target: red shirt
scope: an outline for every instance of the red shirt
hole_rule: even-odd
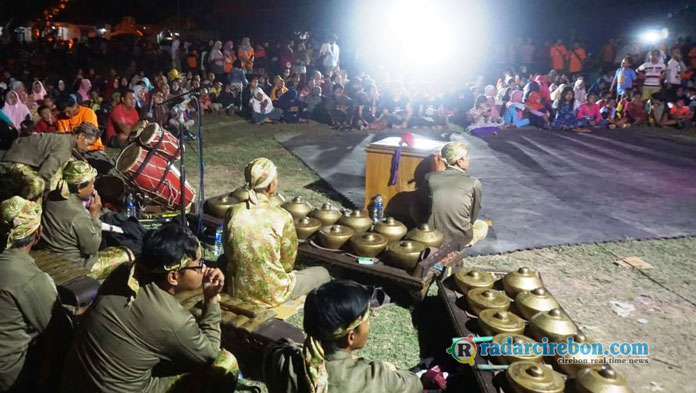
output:
[[[51,124],[47,123],[45,120],[41,119],[35,124],[34,128],[34,132],[41,133],[48,133],[55,132],[57,131],[57,127],[55,123]]]
[[[105,137],[106,141],[109,141],[117,132],[115,127],[115,123],[124,123],[128,129],[131,129],[139,119],[138,111],[134,108],[129,111],[128,112],[122,104],[117,104],[112,110],[109,116],[106,126]]]

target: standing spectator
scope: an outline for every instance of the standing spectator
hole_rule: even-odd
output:
[[[219,81],[223,79],[224,65],[224,56],[221,50],[222,48],[222,41],[216,41],[213,46],[210,52],[209,57],[209,67],[208,71],[214,73]]]
[[[605,70],[611,68],[614,62],[616,56],[617,48],[617,42],[615,38],[611,38],[602,48],[600,54],[600,59]]]
[[[576,75],[582,72],[584,62],[586,58],[586,54],[585,50],[581,46],[580,41],[575,41],[573,45],[573,49],[570,51],[568,56],[569,60],[569,65],[568,70],[572,75]]]
[[[520,48],[520,61],[521,65],[528,68],[531,67],[534,59],[535,47],[533,43],[532,38],[527,38]]]
[[[630,57],[625,57],[621,62],[621,66],[616,72],[613,80],[611,84],[610,91],[614,93],[614,89],[616,86],[617,97],[624,95],[626,91],[632,88],[633,82],[638,78],[635,72],[630,66]]]
[[[666,79],[667,89],[669,93],[673,96],[677,89],[682,83],[681,73],[687,69],[682,59],[682,54],[680,48],[673,48],[671,54],[671,59],[668,61],[666,71]]]
[[[662,87],[662,84],[666,74],[666,67],[664,63],[659,60],[660,51],[654,48],[650,53],[650,61],[647,62],[638,67],[637,71],[645,80],[643,84],[642,97],[643,101],[650,99],[654,93],[659,93]]]
[[[245,37],[237,51],[237,58],[241,60],[242,64],[242,68],[249,74],[253,73],[254,61],[255,58],[254,54],[254,50],[250,43],[250,39],[247,37]]]
[[[561,71],[565,70],[565,61],[568,57],[568,52],[565,46],[560,38],[555,41],[555,43],[550,49],[549,55],[551,59],[552,67],[554,70]]]
[[[326,43],[322,44],[319,54],[319,58],[320,58],[326,74],[331,74],[335,68],[339,66],[340,49],[337,43],[337,37],[333,34]]]

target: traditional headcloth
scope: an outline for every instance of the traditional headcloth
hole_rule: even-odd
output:
[[[157,267],[152,269],[148,269],[136,260],[130,268],[127,284],[132,292],[131,296],[129,297],[128,304],[130,305],[137,295],[140,289],[140,280],[145,277],[152,274],[160,274],[178,270],[188,266],[194,262],[198,257],[198,255],[202,255],[202,249],[200,243],[197,239],[198,245],[195,257],[192,257],[185,253],[179,261],[175,261],[167,265]]]
[[[17,240],[23,239],[35,233],[41,224],[42,209],[40,204],[24,199],[18,196],[15,196],[0,203],[0,223],[4,226],[3,230],[7,235],[7,239],[6,248],[11,248],[12,244]]]
[[[88,163],[84,161],[69,161],[63,169],[63,177],[58,186],[62,196],[67,199],[70,193],[68,185],[79,185],[94,179],[97,175],[97,171]]]
[[[468,152],[468,147],[464,144],[460,142],[449,142],[442,148],[441,153],[442,159],[449,165],[455,165],[458,160],[463,158],[467,156]]]
[[[255,190],[268,187],[277,177],[277,169],[271,160],[264,158],[257,158],[247,164],[245,171],[245,177],[246,185],[249,195],[249,204],[258,204],[258,199]]]
[[[328,374],[325,365],[324,350],[321,343],[323,341],[332,341],[346,336],[361,324],[367,321],[370,315],[370,309],[369,304],[365,312],[347,326],[336,329],[331,336],[318,338],[308,335],[304,343],[303,351],[305,374],[308,380],[308,384],[312,393],[324,393],[328,392]]]

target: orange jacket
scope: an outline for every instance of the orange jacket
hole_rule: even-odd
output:
[[[85,122],[90,123],[97,127],[98,126],[96,113],[92,109],[82,106],[78,106],[78,113],[74,116],[67,118],[63,117],[62,115],[58,117],[56,124],[57,124],[58,132],[63,133],[70,133],[81,124]],[[93,145],[89,147],[88,151],[96,151],[94,150],[104,151],[105,148],[101,141],[100,137]]]

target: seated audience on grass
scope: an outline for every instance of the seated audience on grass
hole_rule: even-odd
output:
[[[281,112],[276,108],[274,108],[272,101],[264,92],[260,87],[257,87],[253,93],[253,95],[250,101],[252,122],[255,124],[270,123],[277,122],[281,117]]]
[[[52,111],[49,107],[45,105],[41,105],[38,109],[38,114],[40,119],[33,128],[36,133],[51,133],[57,131],[57,127],[56,123],[55,118]]]
[[[526,99],[525,102],[530,122],[530,125],[547,130],[550,127],[549,122],[550,115],[542,100],[542,96],[539,91],[539,85],[535,82],[529,82],[525,87],[525,94]]]
[[[303,327],[308,336],[303,346],[287,341],[270,349],[264,359],[265,381],[271,391],[293,391],[323,393],[331,392],[340,393],[423,393],[423,385],[417,375],[406,370],[400,370],[390,363],[373,361],[358,356],[353,352],[366,346],[371,327],[371,301],[372,291],[367,287],[352,281],[339,280],[324,284],[310,293],[305,301]],[[299,359],[300,367],[288,367],[289,364],[297,364]]]
[[[629,122],[627,117],[621,117],[617,109],[617,102],[616,98],[612,97],[608,97],[604,106],[600,110],[601,115],[607,122],[609,129],[622,128],[626,128],[630,126]]]
[[[21,101],[17,92],[13,91],[9,91],[5,96],[5,102],[2,111],[9,119],[14,127],[19,130],[23,121],[32,119],[29,108]]]
[[[112,247],[101,249],[102,239],[102,223],[99,218],[102,213],[102,207],[101,198],[94,188],[94,182],[98,172],[85,161],[69,161],[63,170],[63,177],[56,190],[49,193],[44,204],[43,219],[44,230],[40,246],[44,250],[54,253],[74,264],[90,271],[90,276],[96,279],[103,279],[121,263],[133,261],[134,257],[130,250],[124,247]]]
[[[344,95],[344,89],[342,85],[337,84],[333,86],[332,95],[326,98],[323,103],[324,108],[328,116],[329,124],[333,127],[342,131],[350,130],[353,127],[354,113],[353,101],[348,97]]]
[[[5,153],[0,162],[0,199],[7,199],[14,195],[18,195],[28,200],[39,201],[45,193],[54,190],[62,176],[62,170],[66,163],[72,158],[73,152],[84,153],[96,141],[100,134],[99,129],[87,122],[79,127],[71,134],[52,133],[29,136],[16,139]]]
[[[100,289],[99,294],[82,324],[65,365],[60,391],[65,393],[86,392],[227,392],[234,391],[239,370],[236,358],[221,347],[221,311],[218,299],[224,285],[224,275],[219,269],[206,267],[202,259],[201,245],[193,234],[177,225],[168,225],[146,234],[141,257],[133,264],[124,264],[110,275]],[[203,312],[198,322],[187,309],[183,308],[175,296],[183,292],[199,289],[203,292]]]
[[[529,125],[529,119],[524,117],[525,106],[522,102],[523,94],[522,90],[514,90],[510,95],[510,99],[506,104],[507,108],[503,117],[503,124],[509,127],[513,126],[517,128],[523,127]]]
[[[581,120],[585,126],[593,128],[598,128],[603,125],[602,118],[600,111],[600,106],[596,103],[597,95],[593,92],[588,92],[586,96],[586,102],[580,105],[577,112],[577,118]]]
[[[648,120],[648,116],[645,110],[645,104],[642,100],[641,94],[638,90],[634,90],[630,97],[630,101],[626,105],[624,112],[628,117],[630,123],[634,125],[640,125],[646,123]]]
[[[287,123],[307,122],[311,115],[311,113],[307,111],[307,105],[303,102],[299,100],[297,91],[294,87],[294,83],[292,80],[288,82],[288,91],[279,98],[277,102],[278,108],[283,111],[282,120]]]
[[[139,118],[138,110],[135,107],[135,93],[131,90],[122,90],[120,96],[120,103],[111,110],[106,126],[105,139],[110,146],[114,147],[123,148],[128,144],[133,126],[138,122]]]
[[[483,95],[479,95],[476,100],[473,108],[469,112],[473,123],[468,126],[468,130],[471,132],[481,131],[483,129],[499,129],[502,124],[502,120],[499,116],[495,117],[496,111],[494,115],[493,110],[489,104],[487,97]]]
[[[675,120],[676,124],[674,125],[678,128],[690,127],[692,123],[691,121],[692,115],[689,109],[689,107],[685,106],[685,102],[684,98],[679,97],[675,101],[673,105],[670,109],[670,114],[671,118]]]
[[[231,295],[249,303],[270,307],[277,307],[285,302],[307,294],[311,290],[329,281],[330,277],[327,270],[322,267],[313,267],[298,271],[294,269],[297,252],[298,242],[293,219],[290,213],[269,198],[278,191],[278,175],[276,167],[269,159],[257,158],[247,165],[244,171],[249,200],[235,205],[227,211],[224,221],[223,243],[227,264],[228,290]]]
[[[275,102],[279,98],[288,91],[288,89],[285,84],[285,80],[280,76],[276,75],[274,79],[274,83],[273,87],[270,92],[270,96],[271,100]]]
[[[3,344],[0,348],[0,391],[23,392],[34,392],[40,361],[46,358],[42,352],[42,339],[59,304],[57,290],[52,278],[38,268],[30,254],[31,249],[37,244],[42,235],[41,220],[41,204],[15,196],[0,203],[0,248],[5,248],[0,255],[0,334],[3,338]]]
[[[554,120],[552,121],[551,126],[554,129],[580,131],[588,131],[584,126],[584,118],[578,118],[575,113],[575,106],[576,102],[574,96],[573,88],[568,86],[563,88],[559,98],[555,104],[556,110],[556,115]]]
[[[482,187],[480,181],[467,173],[470,163],[470,159],[467,146],[460,142],[449,142],[441,149],[441,156],[447,167],[444,171],[432,172],[426,175],[427,189],[425,207],[429,212],[429,224],[443,233],[445,242],[457,239],[464,245],[473,246],[479,241],[486,238],[488,230],[487,223],[478,219],[481,206]]]

